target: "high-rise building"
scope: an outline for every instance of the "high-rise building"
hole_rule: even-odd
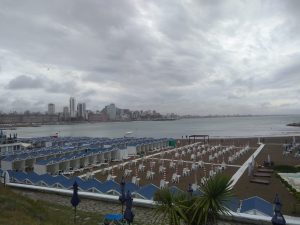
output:
[[[69,117],[69,110],[68,106],[64,106],[63,109],[63,116],[64,120],[67,120]]]
[[[48,106],[48,114],[50,115],[54,115],[55,113],[55,104],[51,103],[49,103]]]
[[[111,104],[107,106],[106,105],[107,113],[107,114],[109,118],[109,120],[116,120],[116,112],[117,110],[115,104],[111,103],[113,104]]]
[[[70,117],[72,118],[76,118],[75,103],[75,98],[74,97],[70,97],[70,104],[69,108],[70,112]]]
[[[84,103],[78,103],[77,108],[77,116],[82,119],[87,119],[86,104]]]

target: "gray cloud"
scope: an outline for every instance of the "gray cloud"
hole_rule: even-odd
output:
[[[7,86],[8,89],[35,89],[40,88],[43,86],[43,82],[41,79],[37,78],[33,78],[29,76],[25,75],[21,75],[17,77],[16,77],[9,82]]]
[[[100,109],[110,102],[114,102],[121,107],[136,109],[147,109],[151,108],[164,112],[204,114],[247,113],[276,113],[282,110],[279,106],[295,112],[294,106],[300,108],[300,103],[294,102],[292,107],[290,101],[299,95],[299,74],[300,38],[299,2],[294,0],[276,1],[206,1],[208,0],[169,3],[169,1],[122,1],[70,0],[43,2],[33,0],[16,3],[12,1],[3,0],[0,9],[0,57],[1,61],[0,78],[0,94],[9,94],[12,100],[6,100],[8,108],[24,110],[21,105],[38,110],[44,109],[49,101],[54,102],[61,107],[66,104],[70,95],[74,95],[78,100],[87,102],[89,108]]]
[[[32,77],[25,75],[20,75],[10,80],[6,88],[11,90],[15,90],[30,89],[30,90],[37,89],[41,89],[45,91],[45,92],[54,93],[61,93],[74,94],[79,90],[78,86],[76,82],[71,80],[69,81],[66,80],[62,82],[55,81],[50,79],[46,77]]]

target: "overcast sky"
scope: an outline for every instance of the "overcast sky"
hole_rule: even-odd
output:
[[[0,0],[0,111],[45,111],[49,102],[55,103],[59,111],[68,103],[69,97],[74,96],[77,101],[86,102],[89,109],[100,109],[113,101],[118,107],[143,110],[154,109],[163,113],[172,112],[180,114],[277,114],[300,113],[300,1],[296,0],[245,1],[201,0],[192,1],[138,0],[80,0],[22,1]]]

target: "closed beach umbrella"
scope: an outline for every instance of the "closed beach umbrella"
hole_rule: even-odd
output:
[[[285,217],[284,219],[282,212],[281,214],[281,209],[282,205],[279,199],[279,198],[278,194],[276,194],[274,202],[274,214],[271,221],[273,225],[286,225],[286,224]]]
[[[269,153],[268,155],[268,160],[269,166],[271,163],[271,159]]]
[[[252,168],[254,168],[255,164],[255,160],[253,155],[252,158],[252,162],[251,162],[252,164]]]
[[[190,184],[189,184],[187,192],[190,194],[191,197],[193,193],[192,185]]]
[[[248,166],[248,176],[250,176],[252,172],[252,165],[249,161]]]
[[[132,205],[133,199],[132,199],[130,191],[128,190],[126,197],[126,206],[124,214],[124,218],[127,222],[130,225],[131,222],[132,224],[134,217],[134,215],[132,211]]]
[[[121,195],[119,197],[119,201],[120,201],[122,206],[122,210],[121,212],[123,215],[123,206],[126,200],[125,191],[125,181],[124,176],[122,176],[120,184]]]
[[[75,181],[73,185],[73,194],[71,199],[71,203],[74,208],[75,213],[74,214],[74,223],[76,223],[76,209],[77,205],[81,202],[80,201],[78,194],[78,185],[76,181]]]

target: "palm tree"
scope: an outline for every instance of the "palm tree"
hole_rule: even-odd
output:
[[[187,212],[188,208],[185,203],[187,199],[187,195],[184,193],[181,194],[177,193],[172,193],[169,188],[164,188],[155,193],[154,200],[157,203],[155,211],[156,215],[162,215],[162,218],[158,217],[156,218],[158,219],[162,219],[162,223],[165,224],[164,222],[167,218],[169,225],[180,225],[181,221],[187,221],[186,214],[186,210]]]
[[[223,214],[228,214],[229,210],[225,207],[225,203],[229,201],[232,197],[231,190],[231,185],[230,178],[226,176],[222,175],[217,175],[212,178],[208,179],[200,188],[203,193],[203,195],[198,196],[195,200],[193,204],[190,208],[190,210],[192,213],[192,224],[215,224],[218,217],[220,213]]]
[[[231,189],[231,182],[229,177],[222,175],[216,175],[205,182],[200,188],[200,189],[203,194],[199,196],[191,196],[186,193],[180,194],[172,193],[169,188],[162,189],[155,193],[154,200],[157,203],[156,208],[156,214],[162,214],[162,223],[165,224],[164,221],[167,218],[169,225],[180,225],[182,222],[188,225],[196,225],[200,224],[202,225],[215,224],[220,213],[227,214],[230,212],[224,205],[232,198]],[[157,219],[161,219],[159,216]]]

